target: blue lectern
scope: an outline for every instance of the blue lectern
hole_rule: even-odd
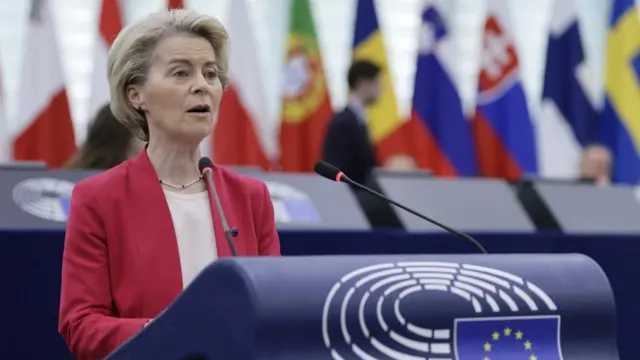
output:
[[[235,360],[264,359],[305,360],[325,359],[476,360],[488,359],[561,360],[595,360],[618,359],[614,299],[607,278],[598,265],[585,255],[484,255],[330,256],[220,259],[205,269],[174,303],[146,328],[110,356],[110,360],[133,359],[186,359],[190,358]]]

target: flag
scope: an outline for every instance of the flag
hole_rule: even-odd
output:
[[[11,159],[10,146],[11,140],[9,137],[9,132],[7,120],[6,115],[6,110],[4,102],[4,90],[2,76],[2,67],[0,63],[0,163],[7,162]]]
[[[184,7],[184,1],[182,0],[168,0],[168,7],[167,7],[169,10],[174,9],[183,9]]]
[[[577,176],[578,165],[585,146],[597,140],[599,116],[587,95],[580,80],[586,72],[586,60],[579,28],[577,8],[574,0],[556,0],[554,7],[549,37],[540,117],[537,122],[537,136],[538,154],[541,176],[553,178],[573,178]]]
[[[280,166],[282,171],[312,172],[315,163],[320,157],[325,126],[332,116],[333,111],[326,80],[311,7],[309,0],[293,0],[292,5],[285,73],[285,81],[283,95],[282,120],[280,130]]]
[[[109,49],[123,26],[120,7],[119,0],[102,0],[99,24],[99,28],[96,45],[94,52],[94,67],[92,81],[91,95],[89,107],[89,112],[90,120],[94,118],[101,107],[110,101],[109,89],[107,71],[107,58]]]
[[[519,61],[508,19],[506,0],[488,0],[488,12],[484,27],[483,51],[481,57],[481,69],[479,79],[479,90],[475,114],[472,122],[480,175],[516,179],[524,175],[537,173],[536,148],[533,125],[528,110],[525,96],[519,76]]]
[[[273,149],[275,145],[275,139],[270,139],[276,134],[271,134],[267,117],[268,112],[266,104],[258,53],[252,23],[249,18],[249,11],[245,0],[235,0],[230,3],[228,30],[232,45],[230,49],[230,83],[222,98],[216,126],[214,131],[212,148],[214,160],[219,164],[226,165],[258,166],[264,169],[270,169],[270,156],[266,149]]]
[[[378,159],[381,164],[394,155],[411,153],[406,140],[406,133],[403,129],[404,122],[400,119],[391,75],[385,49],[384,40],[379,27],[376,9],[374,0],[357,0],[355,28],[353,43],[353,60],[369,60],[381,67],[381,92],[380,97],[376,103],[366,108],[368,128],[376,150]]]
[[[531,316],[527,317],[504,317],[472,319],[455,319],[455,338],[454,342],[458,360],[512,360],[516,359],[533,360],[563,360],[562,353],[560,346],[560,318],[556,316]]]
[[[15,121],[11,122],[10,131],[13,136],[13,158],[19,160],[44,161],[51,168],[61,167],[73,156],[76,150],[74,130],[65,87],[51,8],[48,0],[32,0],[27,38],[18,95],[18,111]]]
[[[640,180],[640,159],[638,151],[640,147],[640,38],[640,20],[633,0],[614,0],[609,31],[607,40],[605,86],[605,102],[602,117],[602,139],[604,144],[610,148],[614,158],[612,176],[613,181],[637,184]]]
[[[476,175],[477,170],[473,140],[471,136],[470,125],[463,112],[461,100],[454,82],[451,68],[456,62],[455,44],[442,17],[438,1],[431,0],[426,2],[422,15],[422,21],[419,31],[419,45],[411,117],[407,125],[413,129],[408,132],[413,148],[411,152],[420,168],[428,168],[438,175],[445,176],[471,176]]]

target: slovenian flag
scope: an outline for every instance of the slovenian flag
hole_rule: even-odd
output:
[[[419,44],[411,118],[408,125],[416,130],[411,131],[412,153],[420,168],[426,168],[441,176],[476,176],[477,168],[469,122],[464,115],[458,91],[453,79],[451,66],[456,62],[455,44],[441,15],[438,1],[430,0],[425,3],[419,34]]]
[[[507,3],[503,0],[488,0],[488,11],[484,27],[483,51],[481,57],[481,68],[478,86],[479,90],[473,124],[480,175],[484,176],[517,179],[526,174],[537,174],[536,148],[533,124],[527,108],[527,103],[519,75],[519,61],[508,19]]]
[[[577,7],[574,0],[556,0],[550,29],[543,89],[541,112],[537,125],[538,156],[541,176],[549,178],[576,178],[578,166],[584,147],[597,140],[599,117],[586,91],[588,69],[579,29]]]

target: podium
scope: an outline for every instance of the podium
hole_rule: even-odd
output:
[[[614,298],[607,278],[598,265],[588,257],[579,254],[537,255],[433,255],[333,256],[234,258],[219,259],[206,268],[165,311],[139,333],[109,356],[110,360],[137,359],[232,359],[237,360],[270,359],[296,360],[335,359],[469,360],[496,359],[593,360],[618,359]]]

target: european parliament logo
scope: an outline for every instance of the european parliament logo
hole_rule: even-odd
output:
[[[316,208],[314,203],[308,194],[288,184],[275,182],[265,181],[269,190],[274,209],[275,222],[282,223],[319,222],[321,219],[319,213]]]
[[[515,274],[499,269],[480,265],[450,262],[418,261],[376,264],[356,269],[345,275],[333,285],[325,301],[322,318],[322,334],[325,345],[334,360],[361,359],[450,360],[563,360],[560,342],[560,318],[556,304],[547,293],[535,284]]]
[[[560,341],[560,316],[525,316],[523,317],[503,317],[468,319],[455,319],[455,329],[456,359],[461,360],[511,360],[515,359],[532,360],[561,360]]]
[[[41,219],[58,222],[66,222],[68,218],[72,190],[75,185],[73,182],[52,178],[30,178],[22,181],[15,186],[13,190],[13,199],[17,206],[26,212]]]

